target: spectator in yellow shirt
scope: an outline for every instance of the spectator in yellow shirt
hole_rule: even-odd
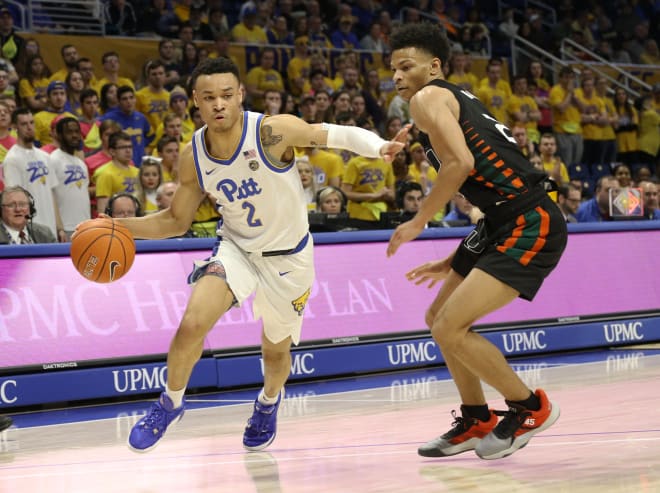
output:
[[[488,66],[487,73],[487,78],[483,80],[476,94],[490,112],[495,119],[505,124],[508,124],[508,117],[506,109],[511,90],[506,82],[501,80],[501,75],[502,65],[497,63],[492,63]],[[505,87],[502,82],[506,83]]]
[[[422,144],[418,142],[414,142],[410,147],[410,153],[412,161],[408,168],[409,180],[421,185],[423,195],[425,196],[429,194],[437,176],[437,173],[434,167],[430,165],[426,157]]]
[[[165,64],[159,60],[153,60],[145,63],[145,74],[147,78],[147,84],[136,92],[136,109],[145,115],[153,131],[157,129],[163,120],[163,118],[168,111],[170,97],[170,93],[164,88],[166,77]]]
[[[96,85],[93,88],[100,94],[104,85],[108,83],[114,83],[119,87],[127,85],[134,89],[134,84],[132,80],[126,77],[119,76],[120,64],[120,59],[118,53],[113,51],[103,53],[101,60],[103,69],[103,77],[97,81]]]
[[[569,165],[581,162],[583,151],[583,142],[581,122],[581,104],[574,94],[575,75],[571,67],[566,66],[559,71],[559,83],[553,86],[550,92],[548,100],[553,112],[553,131],[556,136],[559,154],[564,162]]]
[[[252,68],[248,73],[246,79],[246,84],[247,94],[251,104],[251,108],[255,111],[263,112],[265,108],[263,96],[266,90],[273,90],[284,91],[284,83],[282,77],[278,71],[274,67],[276,51],[272,48],[264,48],[261,53],[260,60],[260,65]]]
[[[476,76],[472,73],[466,70],[467,64],[467,57],[465,53],[461,51],[453,53],[449,61],[449,73],[447,78],[448,82],[452,83],[474,94],[479,89],[479,82]]]
[[[381,158],[368,158],[361,156],[355,156],[349,161],[342,180],[341,189],[348,198],[347,210],[353,226],[364,229],[372,229],[380,227],[380,213],[388,210],[388,205],[393,207],[395,197],[393,168]]]
[[[296,98],[300,97],[303,92],[305,84],[309,78],[311,61],[309,53],[308,40],[308,36],[300,36],[295,39],[294,50],[294,56],[289,61],[287,68],[287,77],[290,91]]]
[[[575,91],[575,96],[580,104],[583,142],[583,154],[581,162],[588,165],[597,165],[602,164],[604,149],[602,136],[604,127],[608,124],[608,118],[605,109],[605,103],[597,94],[595,90],[595,79],[592,77],[582,79],[580,91]]]
[[[67,100],[66,86],[64,82],[60,81],[53,81],[48,84],[47,89],[47,108],[39,112],[34,115],[35,129],[35,137],[42,147],[47,144],[53,143],[53,138],[51,134],[51,122],[60,115],[74,117],[77,121],[77,116],[64,110]]]
[[[557,143],[554,135],[549,133],[541,135],[541,140],[539,148],[541,156],[541,161],[545,172],[556,182],[558,186],[565,185],[570,181],[567,169],[565,165],[557,154]]]
[[[507,111],[511,125],[519,123],[523,125],[527,131],[527,137],[532,143],[537,144],[540,142],[540,134],[538,130],[538,122],[541,118],[541,113],[535,100],[528,94],[527,79],[525,75],[518,75],[514,77],[514,83],[513,92],[507,104]]]
[[[255,7],[247,7],[244,12],[242,21],[235,26],[231,31],[231,34],[233,41],[241,43],[258,44],[267,44],[267,35],[265,30],[257,24],[257,12]]]

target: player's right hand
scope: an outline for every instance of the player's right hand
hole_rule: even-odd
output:
[[[387,141],[383,146],[380,151],[381,157],[387,162],[392,162],[396,154],[404,148],[407,141],[408,134],[410,129],[412,128],[412,124],[407,124],[401,128],[395,137],[391,141]]]
[[[448,258],[441,260],[431,261],[421,265],[413,269],[406,274],[407,279],[417,285],[427,282],[429,282],[428,287],[429,289],[435,286],[436,283],[445,279],[450,272],[451,266]]]

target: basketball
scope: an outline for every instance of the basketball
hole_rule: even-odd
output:
[[[71,242],[70,256],[75,268],[84,278],[97,283],[108,283],[118,280],[128,272],[134,261],[136,249],[134,240],[128,229],[111,219],[99,218],[86,221],[80,224]]]

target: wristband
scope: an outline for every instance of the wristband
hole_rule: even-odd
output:
[[[373,158],[380,157],[380,151],[386,141],[371,131],[357,127],[324,123],[322,128],[328,132],[327,137],[327,147],[349,150],[359,155],[366,157]]]

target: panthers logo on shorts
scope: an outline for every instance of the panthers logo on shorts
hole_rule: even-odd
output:
[[[305,307],[311,292],[309,288],[299,297],[292,301],[292,305],[294,309],[298,314],[300,316],[302,316]]]

